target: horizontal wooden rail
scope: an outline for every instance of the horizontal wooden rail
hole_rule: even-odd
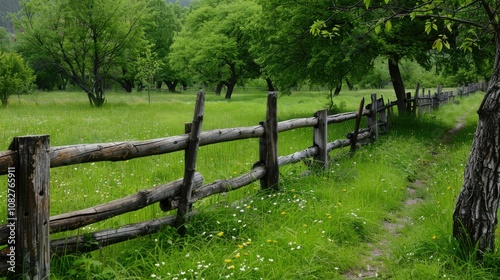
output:
[[[169,198],[175,198],[180,195],[182,183],[182,178],[175,181],[149,189],[139,191],[135,194],[119,199],[103,204],[63,214],[57,215],[51,217],[49,227],[51,233],[55,233],[75,229],[125,213],[141,209],[147,206]],[[10,228],[5,224],[0,226],[0,245],[6,245]],[[202,174],[196,173],[194,179],[194,187],[195,191],[200,188],[203,182]]]
[[[49,153],[51,158],[50,163],[51,168],[69,165],[102,161],[122,161],[137,158],[174,152],[184,150],[187,146],[189,134],[141,141],[119,142],[115,142],[95,144],[86,144],[62,146],[51,147]],[[265,131],[262,125],[245,127],[218,129],[202,132],[200,138],[200,146],[230,141],[261,137]],[[313,117],[309,118],[301,118],[283,121],[278,123],[278,132],[281,132],[298,128],[313,126],[317,124],[317,118]],[[7,170],[9,166],[13,166],[17,161],[16,151],[8,150],[0,152],[0,175],[7,174]],[[328,116],[328,123],[337,123],[356,118],[357,113],[352,112]],[[364,110],[363,115],[369,114],[369,110]]]

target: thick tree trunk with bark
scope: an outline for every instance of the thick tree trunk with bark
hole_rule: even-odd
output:
[[[479,119],[474,139],[464,175],[464,181],[462,189],[459,195],[453,217],[453,234],[465,251],[472,254],[477,246],[476,256],[481,261],[485,252],[494,251],[495,233],[497,225],[497,212],[499,204],[500,195],[500,36],[496,33],[496,53],[494,70],[486,94],[478,111]]]
[[[395,58],[389,58],[388,61],[388,66],[390,75],[393,85],[394,90],[396,95],[398,112],[406,112],[406,95],[404,86],[402,78],[399,67],[399,59]]]

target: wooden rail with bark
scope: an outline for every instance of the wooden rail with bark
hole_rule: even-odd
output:
[[[335,149],[349,146],[353,151],[357,144],[375,138],[378,131],[384,131],[387,120],[386,111],[391,109],[392,104],[384,104],[383,100],[372,96],[372,103],[363,108],[363,100],[358,111],[328,116],[326,110],[316,112],[314,117],[295,119],[277,122],[277,92],[269,92],[265,120],[257,126],[218,129],[203,132],[201,128],[204,111],[204,94],[199,92],[192,124],[186,125],[186,134],[170,137],[141,141],[75,145],[55,147],[48,146],[48,136],[36,136],[16,137],[8,151],[0,152],[0,174],[12,175],[12,170],[16,169],[16,192],[15,203],[8,204],[9,212],[14,205],[13,216],[9,216],[17,225],[13,232],[11,222],[0,226],[0,245],[7,245],[0,255],[0,272],[5,273],[13,266],[16,272],[7,274],[7,278],[46,278],[50,272],[50,253],[60,254],[76,252],[89,252],[109,245],[156,232],[164,225],[176,226],[181,234],[185,233],[184,226],[193,214],[192,204],[211,195],[236,190],[260,179],[261,188],[279,189],[279,167],[312,158],[316,166],[328,168],[328,153]],[[50,168],[68,165],[100,161],[119,161],[174,152],[185,151],[185,167],[184,178],[148,189],[142,190],[134,194],[99,205],[49,217],[49,179]],[[197,153],[199,146],[259,137],[259,158],[250,171],[235,178],[223,179],[203,185],[203,176],[196,172]],[[138,210],[155,203],[159,204],[163,211],[177,210],[177,214],[153,220],[123,226],[117,229],[111,229],[50,241],[49,234],[76,229],[126,213]],[[278,133],[305,127],[314,127],[312,147],[282,157],[277,155]],[[349,120],[356,120],[355,131],[347,134],[346,138],[328,142],[327,133],[328,125],[343,122]],[[367,117],[368,129],[358,129],[361,116]],[[16,246],[11,248],[10,240],[14,238]],[[8,255],[13,249],[15,257]]]

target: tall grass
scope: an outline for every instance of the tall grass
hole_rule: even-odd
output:
[[[174,229],[168,227],[156,234],[104,248],[92,253],[52,258],[52,279],[340,279],[363,276],[408,279],[450,278],[467,279],[485,278],[493,275],[493,269],[457,259],[450,234],[451,218],[455,199],[460,189],[464,165],[476,121],[474,110],[482,96],[478,94],[449,105],[430,115],[417,119],[398,118],[391,123],[391,131],[377,142],[364,147],[352,156],[345,151],[332,153],[332,167],[327,171],[303,177],[306,166],[302,163],[281,167],[280,192],[263,192],[256,183],[237,191],[210,197],[196,204],[199,213],[193,217],[185,237],[179,237]],[[146,93],[123,94],[111,93],[103,109],[88,107],[86,97],[80,93],[56,92],[25,96],[11,100],[10,106],[0,112],[6,121],[0,124],[0,143],[6,148],[14,136],[28,134],[51,134],[51,146],[85,143],[148,139],[182,134],[185,122],[191,122],[196,92],[187,92],[182,94],[152,93],[150,104]],[[58,214],[106,202],[158,184],[181,178],[183,170],[183,153],[171,154],[112,163],[102,162],[51,169],[51,215]],[[206,183],[248,172],[258,158],[258,143],[256,139],[200,147],[197,171],[203,173]],[[231,102],[213,94],[207,96],[203,129],[257,125],[265,116],[266,93],[246,91],[234,94]],[[314,112],[326,107],[325,93],[301,92],[278,98],[279,120],[312,116]],[[54,237],[88,232],[168,215],[154,205],[144,209]],[[306,148],[312,144],[312,129],[297,129],[279,135],[279,154],[284,155]],[[345,93],[335,100],[344,111],[357,111],[361,97],[368,98],[371,91]],[[466,127],[444,144],[440,141],[455,124],[455,119],[466,112]],[[330,125],[329,139],[342,138],[354,128],[352,123]],[[408,206],[403,203],[409,198],[408,188],[414,189],[421,202]],[[383,224],[388,222],[402,225],[392,232]],[[387,97],[391,96],[389,92],[379,92]],[[493,255],[488,261],[495,264]]]

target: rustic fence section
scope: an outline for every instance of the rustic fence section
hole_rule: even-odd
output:
[[[61,254],[72,252],[89,252],[108,245],[155,232],[165,225],[176,226],[181,234],[185,232],[184,225],[193,214],[191,205],[197,201],[214,194],[235,190],[260,179],[262,189],[278,189],[279,173],[279,166],[298,162],[312,157],[317,166],[328,168],[328,153],[334,149],[350,146],[353,151],[359,142],[377,138],[379,132],[384,132],[387,128],[387,114],[392,112],[393,103],[385,105],[383,100],[371,95],[372,103],[365,107],[363,98],[358,111],[328,116],[326,110],[316,112],[315,117],[295,119],[277,122],[277,92],[269,92],[267,101],[266,120],[257,126],[219,129],[202,132],[202,125],[204,110],[204,94],[200,93],[197,98],[193,120],[191,124],[186,125],[186,134],[171,137],[140,141],[112,143],[74,145],[57,147],[49,147],[48,136],[16,137],[8,151],[0,152],[0,174],[8,174],[14,165],[16,169],[16,210],[17,226],[15,236],[15,254],[14,261],[15,273],[7,275],[11,278],[44,279],[50,274],[50,253]],[[182,179],[141,191],[123,198],[89,208],[49,217],[49,184],[50,168],[81,163],[101,161],[119,161],[174,152],[185,151],[185,171]],[[249,172],[235,178],[223,179],[203,185],[203,176],[196,172],[197,151],[199,146],[244,139],[259,138],[259,159]],[[49,234],[75,229],[122,214],[143,208],[158,202],[163,211],[177,210],[177,215],[126,225],[116,229],[108,229],[83,235],[49,241]],[[277,150],[278,133],[304,127],[313,127],[313,145],[305,150],[278,157]],[[328,142],[328,125],[342,122],[355,119],[355,129],[346,138]],[[12,235],[10,224],[0,225],[0,245],[7,245]],[[7,261],[10,256],[0,256],[0,271],[6,272],[9,267]],[[368,128],[360,129],[361,116],[367,117]]]
[[[441,105],[455,102],[455,99],[457,95],[460,97],[466,96],[480,90],[485,90],[486,85],[485,81],[481,83],[473,83],[465,85],[458,87],[456,95],[453,91],[443,91],[442,85],[437,87],[437,91],[431,94],[431,90],[427,89],[427,93],[425,88],[421,88],[421,94],[420,91],[420,86],[418,85],[413,99],[408,98],[408,100],[414,104],[413,106],[412,112],[416,112],[419,116],[426,113],[430,113],[434,110],[438,109]],[[410,93],[407,94],[411,95]]]

